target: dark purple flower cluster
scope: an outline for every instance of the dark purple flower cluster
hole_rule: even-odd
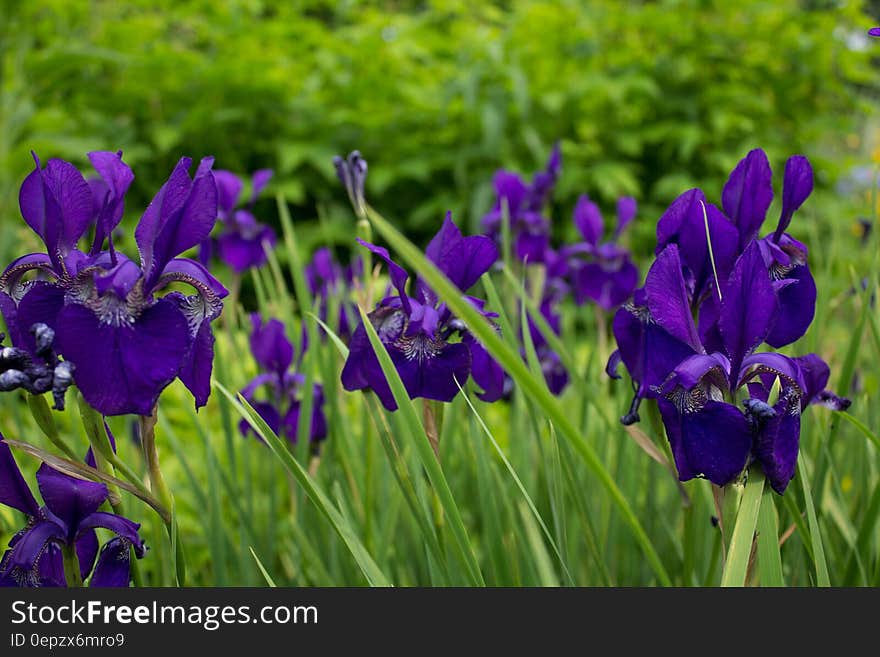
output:
[[[657,400],[681,480],[703,477],[720,486],[735,480],[751,462],[759,463],[774,490],[782,494],[795,472],[799,443],[801,411],[811,402],[842,410],[850,403],[825,390],[830,368],[815,354],[793,358],[771,351],[757,351],[763,343],[777,349],[798,340],[808,329],[815,311],[816,288],[807,262],[807,247],[786,233],[792,217],[813,190],[812,168],[804,156],[793,156],[786,162],[780,219],[774,231],[761,238],[759,232],[773,198],[772,173],[765,152],[754,149],[735,167],[722,191],[722,209],[706,202],[703,191],[691,189],[675,200],[658,222],[656,259],[632,302],[619,309],[612,324],[618,347],[608,363],[608,371],[613,377],[618,363],[622,361],[633,379],[636,395],[629,412],[621,419],[626,425],[639,420],[638,407],[642,397]]]
[[[386,262],[395,294],[385,297],[369,315],[369,319],[386,347],[411,399],[420,397],[446,402],[451,401],[470,376],[482,388],[481,399],[494,402],[503,395],[504,374],[500,367],[463,324],[419,277],[412,295],[407,291],[408,273],[392,260],[387,249],[359,240],[361,244]],[[488,318],[496,314],[484,310],[485,301],[465,294],[497,260],[497,251],[492,241],[484,236],[464,237],[448,213],[441,228],[428,245],[426,255],[461,291],[467,300]],[[347,391],[372,389],[388,410],[396,410],[397,405],[363,325],[359,323],[351,339],[349,356],[342,372],[342,384]]]
[[[199,257],[200,261],[207,267],[213,254],[238,274],[250,269],[263,266],[267,262],[266,248],[274,248],[277,242],[277,237],[272,227],[258,222],[253,213],[254,204],[273,176],[273,171],[269,169],[262,169],[254,172],[251,182],[251,197],[245,206],[238,208],[244,182],[236,175],[226,170],[218,170],[213,172],[218,191],[218,219],[222,228],[218,236],[207,238],[201,243]]]
[[[286,436],[292,443],[296,442],[301,406],[301,391],[305,384],[305,377],[290,368],[294,363],[294,347],[286,336],[284,324],[279,319],[270,319],[265,324],[257,313],[251,315],[252,331],[250,337],[250,345],[253,356],[262,371],[241,391],[242,396],[247,400],[276,434]],[[327,424],[323,409],[324,400],[323,389],[318,383],[313,386],[313,402],[309,435],[312,443],[317,443],[327,436]],[[243,419],[240,425],[240,432],[247,437],[252,431],[250,425]],[[304,340],[297,366],[301,363],[307,346]],[[258,391],[267,393],[258,397]]]
[[[628,300],[638,285],[639,271],[632,261],[629,251],[619,244],[620,237],[637,214],[637,203],[632,197],[621,197],[617,204],[617,225],[610,238],[603,241],[604,221],[599,207],[585,194],[579,198],[573,211],[573,222],[584,241],[553,248],[551,244],[551,224],[546,215],[546,207],[561,171],[561,155],[558,143],[552,151],[545,169],[535,175],[532,183],[528,184],[517,174],[503,170],[496,173],[494,180],[496,203],[482,221],[482,229],[499,245],[501,241],[505,216],[509,219],[510,238],[514,257],[528,264],[539,264],[544,266],[543,289],[540,294],[540,311],[553,330],[559,335],[558,305],[570,295],[579,306],[592,301],[605,311],[612,311]],[[567,384],[569,378],[558,354],[549,347],[545,338],[530,319],[529,330],[549,389],[555,394],[560,394]]]
[[[82,582],[88,580],[91,587],[128,587],[131,576],[131,553],[132,547],[137,558],[143,557],[145,549],[138,532],[140,525],[118,515],[98,510],[110,495],[105,484],[72,477],[42,463],[36,475],[38,487],[45,504],[40,506],[27,485],[5,441],[0,435],[0,503],[27,515],[27,526],[13,536],[0,562],[0,586],[40,587],[45,586],[63,587],[67,585],[64,567],[63,549],[75,550]],[[96,530],[100,528],[109,530],[114,536],[101,547]]]
[[[54,350],[72,368],[74,381],[89,404],[104,415],[136,414],[150,415],[162,390],[178,377],[194,395],[197,407],[205,404],[209,396],[214,340],[210,323],[219,316],[227,290],[197,262],[176,257],[206,239],[216,221],[218,190],[211,170],[213,158],[202,159],[193,178],[188,173],[192,160],[183,157],[142,215],[134,234],[140,257],[137,263],[114,249],[113,232],[123,217],[124,197],[135,176],[118,152],[91,152],[88,157],[100,177],[88,183],[72,163],[51,158],[43,168],[35,155],[36,168],[22,183],[19,199],[22,217],[46,245],[46,253],[33,253],[18,258],[0,275],[0,306],[14,347],[34,359],[46,357],[37,326],[44,325],[54,332]],[[78,242],[94,224],[94,240],[88,253],[79,250]],[[190,296],[174,290],[160,297],[159,293],[178,282],[190,285],[196,292]],[[24,275],[34,271],[37,278],[25,280]]]

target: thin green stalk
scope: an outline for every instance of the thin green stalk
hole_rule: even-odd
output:
[[[763,472],[757,467],[753,467],[749,472],[748,477],[736,515],[736,520],[733,530],[726,561],[721,580],[721,587],[741,587],[745,585],[761,501],[765,478]]]

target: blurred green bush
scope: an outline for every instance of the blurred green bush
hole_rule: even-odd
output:
[[[359,148],[372,164],[367,190],[375,205],[418,237],[431,232],[447,207],[473,227],[491,202],[491,175],[500,165],[528,172],[541,166],[554,140],[562,139],[565,166],[554,207],[565,225],[576,194],[586,191],[607,204],[619,193],[633,194],[654,213],[685,189],[699,183],[715,194],[732,165],[751,147],[764,146],[779,174],[785,156],[805,151],[816,164],[819,184],[828,186],[846,162],[846,150],[859,146],[861,123],[870,111],[864,96],[875,85],[865,29],[872,24],[859,2],[722,0],[468,2],[464,0],[336,1],[114,1],[2,0],[2,98],[0,102],[0,202],[4,238],[0,255],[10,259],[9,217],[17,217],[17,187],[32,165],[28,150],[84,163],[87,150],[123,148],[138,177],[128,207],[139,212],[180,155],[215,154],[218,167],[244,172],[269,165],[277,170],[276,186],[293,202],[298,219],[326,216],[323,238],[350,241],[350,215],[332,210],[345,201],[330,164],[331,155]],[[654,228],[644,221],[638,235],[647,242]],[[263,213],[273,214],[272,201],[264,201]]]

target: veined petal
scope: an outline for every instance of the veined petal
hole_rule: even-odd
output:
[[[662,399],[658,401],[680,479],[684,481],[696,477],[704,477],[720,487],[734,480],[746,467],[752,444],[752,435],[748,420],[738,408],[727,403],[710,400],[698,412],[680,413],[672,403]]]
[[[89,405],[105,415],[135,414],[150,415],[161,392],[178,374],[182,360],[189,346],[189,331],[186,319],[173,300],[161,299],[152,306],[146,308],[135,321],[117,325],[101,322],[89,308],[78,304],[69,304],[60,313],[55,337],[61,353],[77,367],[74,375],[76,383]]]
[[[692,315],[683,277],[678,247],[672,243],[658,255],[647,275],[644,287],[647,305],[652,319],[671,335],[698,352],[702,349]]]
[[[418,335],[413,338],[401,338],[389,351],[392,359],[411,399],[421,397],[444,402],[450,402],[464,385],[470,375],[471,365],[470,351],[463,343],[445,344],[422,335]]]
[[[790,396],[782,394],[778,403],[774,407],[775,415],[767,421],[755,438],[755,456],[760,463],[767,479],[774,491],[782,495],[795,473],[799,448],[800,426],[800,399],[798,395]]]
[[[49,556],[47,552],[51,541],[64,541],[64,529],[57,523],[50,520],[41,520],[20,535],[11,550],[3,559],[3,573],[10,577],[20,586],[34,587],[39,586],[43,583],[43,575],[50,574],[51,569],[40,568],[42,559]]]
[[[102,549],[89,584],[90,588],[106,588],[110,587],[119,588],[128,587],[131,579],[131,544],[127,540],[117,537],[107,542]]]
[[[767,334],[765,341],[776,349],[794,342],[804,335],[812,322],[815,315],[815,310],[817,295],[816,285],[808,266],[800,265],[793,268],[786,276],[784,280],[790,283],[778,290],[778,312],[771,329]]]
[[[146,551],[142,540],[138,532],[141,525],[126,518],[112,513],[97,511],[82,520],[80,524],[80,530],[85,531],[97,528],[103,528],[111,531],[118,536],[127,541],[133,546],[138,557],[142,557]]]

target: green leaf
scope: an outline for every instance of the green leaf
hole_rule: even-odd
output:
[[[749,563],[765,479],[759,468],[755,467],[750,470],[743,494],[737,511],[736,518],[721,582],[721,587],[741,587],[745,585]]]
[[[764,488],[758,519],[758,568],[761,587],[781,587],[785,585],[783,576],[781,556],[779,543],[777,515],[771,487]]]

